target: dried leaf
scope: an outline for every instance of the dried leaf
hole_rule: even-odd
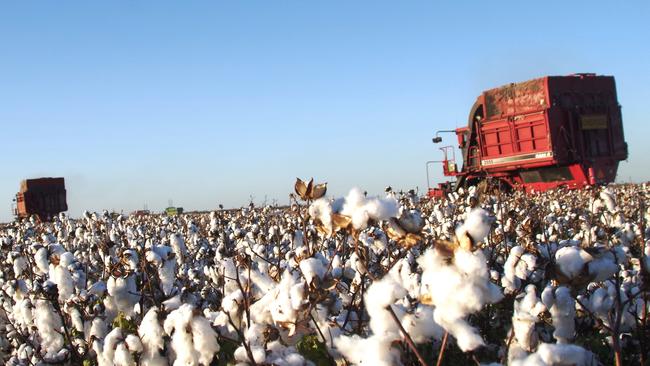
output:
[[[426,305],[433,305],[433,301],[431,295],[427,293],[420,296],[420,303]]]
[[[307,196],[308,192],[308,188],[304,181],[298,178],[295,179],[297,179],[294,188],[296,193],[301,199],[305,200]]]
[[[473,251],[475,248],[474,241],[470,235],[465,231],[459,236],[461,237],[456,237],[456,241],[458,242],[458,247],[465,250],[469,251]]]
[[[404,238],[398,241],[398,244],[407,249],[409,249],[417,244],[422,240],[421,236],[416,234],[408,233]]]
[[[403,229],[396,218],[390,218],[389,222],[385,230],[390,239],[397,241],[405,237],[407,234],[406,230]]]
[[[311,178],[307,185],[306,190],[305,198],[302,199],[305,199],[310,198],[312,194],[313,188],[313,178]]]
[[[439,240],[435,242],[435,248],[439,253],[445,257],[453,257],[454,252],[459,248],[458,244],[459,243],[450,241],[444,240]]]
[[[334,232],[338,231],[341,229],[346,229],[350,226],[352,221],[351,217],[334,213],[333,215],[332,213],[332,223],[334,230]]]
[[[327,188],[327,183],[322,183],[314,186],[310,196],[311,199],[318,199],[322,197],[326,194]]]

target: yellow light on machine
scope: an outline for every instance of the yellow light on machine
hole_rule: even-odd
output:
[[[607,123],[607,116],[603,114],[599,114],[595,115],[581,115],[580,118],[581,130],[591,130],[606,129],[608,128]]]

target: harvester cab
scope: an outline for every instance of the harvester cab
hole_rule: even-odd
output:
[[[453,177],[457,176],[461,173],[456,162],[454,145],[447,145],[439,148],[442,152],[443,160],[427,161],[427,173],[428,195],[430,197],[441,197],[454,190],[456,185],[455,182],[449,181],[439,183],[436,187],[432,187],[430,183],[429,168],[431,164],[438,163],[442,163],[444,176],[448,176]],[[459,140],[459,148],[463,148],[466,135],[465,131],[458,131],[463,129],[459,129],[455,130],[445,130],[437,131],[432,141],[435,145],[442,142],[441,133],[456,133]]]

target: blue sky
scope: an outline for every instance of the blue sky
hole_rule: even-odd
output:
[[[616,76],[630,158],[618,169],[621,180],[648,180],[650,65],[649,1],[546,1],[406,2],[384,1],[74,1],[30,2],[0,2],[0,221],[10,220],[10,202],[24,177],[65,176],[71,215],[87,210],[115,209],[127,212],[147,204],[150,209],[163,209],[170,199],[187,209],[210,209],[221,203],[227,206],[245,205],[252,194],[258,203],[266,197],[285,202],[296,176],[328,181],[332,195],[341,195],[355,185],[376,194],[386,186],[426,189],[425,161],[439,158],[439,151],[429,140],[436,130],[463,125],[474,99],[484,89],[539,76],[591,72]],[[443,179],[436,167],[433,179]]]

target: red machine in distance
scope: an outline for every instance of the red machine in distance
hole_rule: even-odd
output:
[[[21,181],[20,190],[16,195],[16,202],[15,215],[20,218],[25,218],[33,215],[37,215],[41,221],[48,221],[61,212],[67,211],[66,192],[64,178],[40,178],[36,179],[28,179]]]
[[[627,145],[624,138],[620,106],[617,99],[614,77],[591,74],[576,74],[568,76],[548,76],[519,83],[514,83],[483,92],[477,99],[470,112],[467,126],[445,131],[438,131],[433,139],[434,144],[441,142],[440,132],[451,132],[456,133],[463,160],[461,169],[456,165],[453,146],[443,146],[443,160],[427,162],[427,179],[429,183],[429,164],[438,162],[443,163],[443,175],[456,177],[456,182],[441,183],[435,188],[429,187],[428,193],[429,197],[440,197],[453,190],[491,180],[504,187],[532,191],[544,191],[562,186],[570,188],[581,188],[589,185],[610,183],[615,180],[619,162],[628,158]]]

